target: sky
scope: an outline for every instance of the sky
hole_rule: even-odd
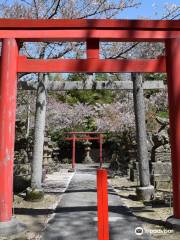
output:
[[[180,6],[180,0],[140,0],[141,4],[138,8],[133,8],[122,11],[122,13],[120,13],[119,18],[127,18],[136,19],[146,17],[153,19],[159,19],[162,17],[163,13],[163,9],[165,4],[175,4],[178,6]]]
[[[164,5],[167,4],[175,4],[178,6],[180,6],[180,0],[139,0],[140,3],[141,1],[141,5],[136,8],[128,8],[127,10],[123,10],[119,15],[118,18],[123,19],[136,19],[143,18],[158,19],[162,18],[163,14]],[[0,0],[0,3],[5,2],[10,4],[16,0]],[[114,0],[117,1],[119,0]]]

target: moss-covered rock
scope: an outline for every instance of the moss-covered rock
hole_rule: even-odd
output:
[[[26,201],[30,201],[35,202],[43,200],[44,196],[44,192],[43,189],[33,189],[29,187],[29,188],[26,189]]]

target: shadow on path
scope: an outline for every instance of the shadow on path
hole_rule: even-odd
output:
[[[53,218],[49,222],[43,234],[43,239],[46,240],[97,240],[97,204],[96,181],[96,171],[92,169],[77,170],[67,190],[63,195],[62,198],[54,212]],[[137,219],[132,213],[123,203],[121,199],[110,187],[108,196],[109,200],[109,220],[110,236],[110,240],[141,240],[149,240],[150,238],[145,232],[142,236],[138,236],[134,233],[136,228],[142,225],[141,219]],[[143,221],[146,219],[142,219]]]

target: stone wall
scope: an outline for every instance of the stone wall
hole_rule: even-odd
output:
[[[31,170],[32,154],[33,148],[32,135],[31,133],[29,137],[25,136],[26,128],[26,123],[25,123],[21,121],[16,121],[16,132],[15,147],[14,168],[14,191],[17,192],[25,190],[30,184],[31,176]],[[59,148],[52,142],[50,137],[45,137],[44,144],[43,170],[43,180],[44,178],[46,173],[59,170],[58,169],[58,165],[57,163],[59,159]]]
[[[152,167],[152,179],[151,179],[154,186],[158,189],[170,189],[171,187],[172,172],[171,171],[171,152],[169,140],[169,121],[166,119],[157,118],[157,120],[160,124],[161,126],[158,132],[152,136],[152,140],[154,144],[152,148],[152,155],[151,159]]]
[[[149,162],[151,177],[151,184],[153,184],[154,185],[156,189],[171,189],[171,181],[172,177],[171,168],[171,153],[169,139],[169,123],[168,119],[158,118],[156,119],[159,124],[159,129],[157,133],[149,133],[148,136],[148,140]],[[130,160],[129,167],[129,177],[131,181],[137,181],[137,185],[138,183],[139,175],[138,160],[136,154],[135,154],[133,158]]]

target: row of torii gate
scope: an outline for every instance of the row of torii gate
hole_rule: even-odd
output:
[[[167,72],[168,80],[169,112],[170,118],[172,171],[173,183],[173,204],[174,216],[170,219],[180,225],[180,120],[180,20],[97,20],[93,19],[89,20],[36,20],[0,19],[0,38],[2,42],[0,76],[0,228],[3,228],[3,224],[10,224],[13,220],[12,216],[13,194],[13,168],[14,150],[15,128],[16,101],[17,81],[17,74],[34,72],[37,73],[48,73],[52,72],[67,73],[114,73],[127,72],[142,73]],[[43,42],[46,41],[66,41],[87,42],[87,59],[29,59],[25,56],[20,56],[19,52],[20,42]],[[99,43],[102,42],[146,42],[150,41],[157,42],[164,42],[166,49],[166,56],[155,59],[135,59],[129,60],[107,59],[100,59],[99,50]]]

